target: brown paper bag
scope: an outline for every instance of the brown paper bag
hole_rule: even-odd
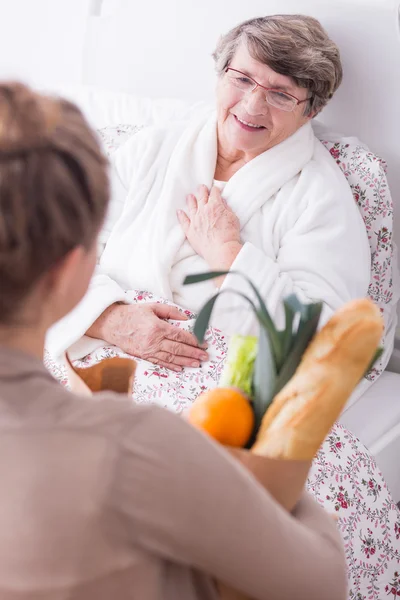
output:
[[[105,359],[91,367],[83,368],[74,367],[66,354],[66,364],[67,372],[71,389],[76,393],[88,396],[94,393],[107,390],[125,394],[131,396],[133,391],[134,379],[136,368],[136,362],[130,358],[114,357]]]
[[[311,461],[275,459],[257,455],[245,450],[229,448],[230,452],[242,463],[269,492],[275,500],[287,510],[292,511],[299,499],[303,491],[311,465]]]
[[[233,448],[226,448],[230,453],[243,464],[283,507],[289,511],[293,510],[302,493],[312,461],[280,460],[257,455],[245,450]],[[74,367],[66,355],[66,364],[69,381],[72,390],[86,396],[101,391],[107,390],[132,395],[134,378],[136,367],[136,361],[127,358],[115,357],[103,360],[91,367],[85,368]],[[244,596],[237,592],[226,587],[222,583],[218,585],[221,600],[246,600]]]

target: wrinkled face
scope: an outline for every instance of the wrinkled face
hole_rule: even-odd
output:
[[[294,133],[312,117],[303,115],[307,103],[297,104],[292,112],[286,112],[269,104],[266,100],[265,90],[259,87],[252,91],[244,91],[232,85],[225,72],[218,81],[217,90],[218,136],[220,147],[227,153],[232,154],[243,155],[247,161],[285,140]],[[306,89],[298,87],[291,78],[277,73],[266,65],[252,58],[247,49],[246,43],[242,43],[238,48],[229,66],[246,74],[267,88],[272,88],[284,91],[294,96],[299,100],[303,100],[309,97],[309,93]]]

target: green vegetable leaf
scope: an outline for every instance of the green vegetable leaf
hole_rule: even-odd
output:
[[[294,339],[293,332],[293,328],[294,320],[295,316],[298,311],[297,309],[290,300],[290,297],[284,300],[285,320],[285,329],[279,333],[281,337],[281,341],[283,352],[283,361],[287,358],[288,354],[291,349]]]
[[[284,304],[291,308],[294,313],[300,313],[301,317],[305,318],[305,315],[306,309],[308,305],[301,302],[295,294],[291,294],[284,300]]]
[[[276,368],[269,341],[268,335],[265,329],[261,326],[260,331],[257,356],[255,362],[253,381],[253,406],[255,417],[255,433],[259,429],[262,419],[268,407],[272,402],[276,385]]]
[[[213,271],[209,272],[201,273],[186,276],[184,280],[183,285],[189,285],[210,280],[218,277],[227,275],[230,271]]]
[[[321,314],[323,306],[323,302],[317,302],[315,303],[303,304],[303,309],[302,311],[297,334],[301,335],[303,330],[307,327],[307,324],[311,321],[316,321],[316,325],[314,333],[317,329]]]
[[[374,356],[365,373],[363,377],[365,377],[372,369],[377,361],[379,360],[383,353],[384,349],[383,347],[379,347],[376,351]]]
[[[303,354],[317,330],[320,317],[322,310],[322,303],[308,304],[303,316],[300,320],[299,327],[293,343],[292,349],[286,359],[277,379],[274,394],[275,395],[285,386],[292,377],[301,361]]]
[[[214,306],[217,299],[220,295],[229,292],[235,293],[240,296],[248,302],[251,306],[256,316],[260,321],[260,313],[254,303],[244,294],[235,290],[227,288],[218,292],[207,301],[200,311],[196,319],[193,332],[196,337],[201,344],[204,340],[205,334],[209,325],[209,323]]]
[[[184,281],[184,285],[188,285],[205,281],[229,274],[235,274],[245,279],[253,291],[259,303],[259,309],[257,312],[258,319],[264,326],[267,329],[276,365],[278,365],[279,369],[284,360],[284,354],[280,336],[268,311],[265,303],[257,288],[247,276],[240,272],[232,270],[228,271],[215,271],[186,276]],[[225,291],[227,290],[222,290],[221,293]],[[249,302],[251,301],[246,297]]]
[[[218,293],[211,297],[202,308],[199,313],[196,319],[193,332],[200,344],[204,343],[204,337],[209,325],[209,323],[214,305],[219,295],[219,291]]]
[[[253,283],[246,275],[236,271],[232,271],[230,272],[243,277],[249,284],[257,298],[262,319],[271,344],[272,353],[274,357],[276,368],[275,370],[279,369],[284,359],[283,350],[279,334],[271,317],[264,301],[256,286]]]

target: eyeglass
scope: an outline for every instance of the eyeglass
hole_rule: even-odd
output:
[[[294,110],[296,106],[312,99],[312,97],[301,100],[290,94],[273,88],[267,88],[257,82],[252,78],[246,74],[233,68],[228,67],[225,71],[228,79],[231,84],[245,93],[254,91],[258,87],[262,88],[266,92],[265,97],[267,103],[274,107],[284,111],[290,112]]]

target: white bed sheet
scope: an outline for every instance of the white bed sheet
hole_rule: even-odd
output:
[[[73,85],[60,83],[49,88],[43,89],[43,92],[64,97],[78,105],[84,113],[92,127],[98,129],[108,126],[113,126],[123,124],[135,124],[139,125],[155,123],[159,124],[166,123],[172,120],[186,119],[196,112],[203,110],[208,110],[209,104],[205,102],[199,102],[195,103],[175,98],[154,98],[110,90],[88,85]]]

